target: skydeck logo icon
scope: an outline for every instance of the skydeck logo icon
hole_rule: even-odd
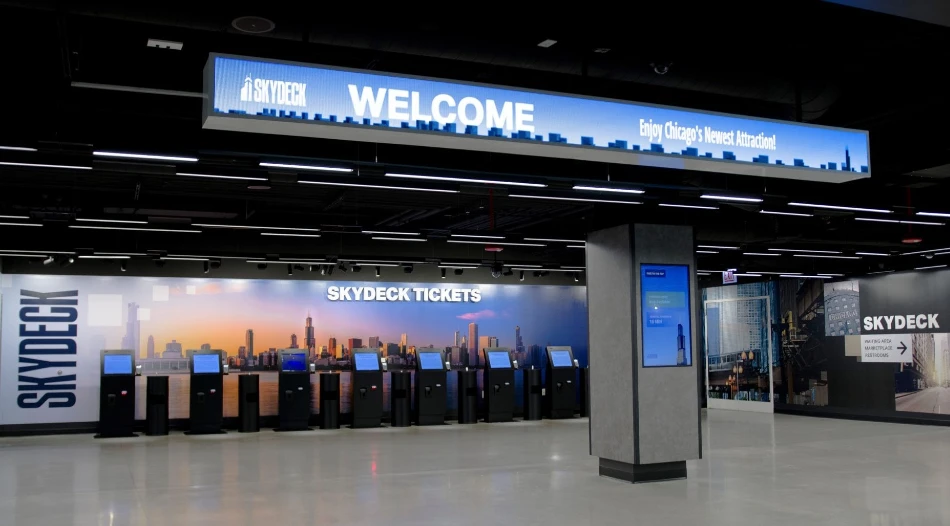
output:
[[[254,102],[296,107],[306,107],[306,84],[302,83],[256,78],[252,79],[249,75],[245,78],[243,86],[240,91],[240,101],[245,102]]]

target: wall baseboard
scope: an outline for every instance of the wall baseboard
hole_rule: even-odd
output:
[[[807,406],[790,404],[774,403],[774,413],[792,414],[796,415],[879,422],[924,425],[950,426],[950,415],[926,413],[918,413],[849,408],[822,406]]]

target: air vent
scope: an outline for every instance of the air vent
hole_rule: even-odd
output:
[[[241,32],[252,34],[261,34],[271,32],[275,27],[274,22],[266,18],[254,16],[244,16],[234,19],[232,22],[232,27]]]

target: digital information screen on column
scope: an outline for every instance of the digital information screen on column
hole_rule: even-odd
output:
[[[691,328],[691,314],[689,298],[689,269],[687,265],[665,265],[641,264],[641,276],[642,359],[643,367],[658,367],[691,366],[690,334]]]

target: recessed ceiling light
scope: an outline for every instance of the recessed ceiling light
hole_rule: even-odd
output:
[[[760,210],[759,213],[763,214],[778,215],[800,217],[813,217],[813,214],[778,211],[766,210]]]
[[[203,174],[179,172],[175,172],[177,176],[193,177],[198,178],[207,178],[231,180],[243,180],[262,181],[266,181],[269,179],[262,177],[238,176],[221,175]]]
[[[178,162],[196,162],[199,160],[193,157],[173,156],[145,154],[123,152],[103,151],[93,151],[93,155],[97,156],[119,158],[125,158],[145,160],[152,160]]]
[[[604,54],[605,54],[612,50],[610,49],[612,48],[596,48],[593,50],[595,53]]]
[[[301,180],[297,183],[307,184],[344,187],[367,188],[373,189],[394,190],[416,191],[440,193],[451,193],[456,194],[460,192],[458,190],[438,189],[431,188],[405,187],[367,184],[329,182],[325,181],[317,181]]]
[[[718,207],[712,206],[689,205],[681,204],[661,203],[657,206],[663,207],[682,208],[694,209],[711,210],[718,210]]]
[[[301,234],[278,232],[262,232],[261,235],[264,236],[272,236],[295,237],[321,238],[321,234]]]
[[[789,202],[789,206],[805,207],[827,209],[875,213],[882,213],[889,214],[893,212],[891,210],[845,206],[831,205],[817,204],[798,202]]]
[[[744,197],[709,194],[704,194],[699,197],[705,199],[717,200],[726,201],[749,202],[759,203],[763,201],[763,199],[759,198]]]
[[[786,249],[774,248],[770,248],[767,250],[774,252],[806,253],[831,254],[841,254],[841,251],[814,250],[800,249]]]
[[[38,168],[66,169],[81,170],[91,170],[93,167],[85,166],[66,165],[50,164],[27,163],[11,162],[0,162],[0,166],[14,166]]]
[[[547,48],[551,47],[557,43],[557,41],[552,39],[546,39],[537,44],[538,47]]]
[[[457,240],[449,239],[447,243],[468,244],[493,245],[506,246],[516,246],[539,247],[544,247],[548,245],[543,244],[527,243],[505,242],[483,241],[477,241]]]
[[[576,185],[572,187],[575,190],[604,192],[625,193],[634,194],[642,194],[646,191],[639,189],[634,189],[610,187],[580,185]]]
[[[325,166],[291,164],[281,163],[259,162],[259,166],[264,167],[309,170],[313,171],[336,172],[349,173],[354,172],[352,168]]]
[[[463,178],[444,176],[437,176],[419,175],[395,173],[385,173],[386,177],[413,179],[430,180],[454,182],[472,183],[481,184],[493,184],[513,186],[533,187],[542,188],[547,187],[547,184],[535,183],[518,182],[499,180],[489,180],[483,179]]]
[[[577,202],[590,202],[599,203],[618,204],[639,205],[643,202],[633,201],[607,200],[599,199],[563,197],[516,194],[509,194],[508,197],[517,198],[539,199],[546,200],[574,201]]]

